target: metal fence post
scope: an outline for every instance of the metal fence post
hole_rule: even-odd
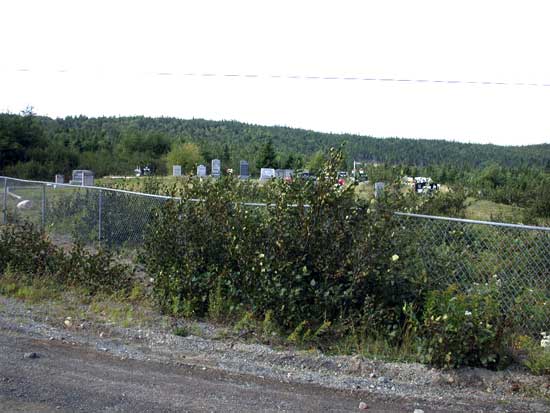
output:
[[[3,213],[3,224],[7,224],[7,204],[8,184],[8,179],[6,176],[4,179],[3,204],[3,209],[2,207]]]
[[[46,215],[46,186],[44,183],[42,186],[42,193],[41,212],[41,225],[43,230],[45,229]]]
[[[98,241],[99,245],[101,245],[102,231],[102,190],[99,190],[98,193]]]

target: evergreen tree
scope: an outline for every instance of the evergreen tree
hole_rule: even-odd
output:
[[[262,148],[256,163],[257,169],[264,168],[278,168],[277,160],[277,156],[271,139],[270,138]]]

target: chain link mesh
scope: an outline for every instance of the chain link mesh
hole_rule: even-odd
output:
[[[419,240],[418,251],[435,288],[444,288],[453,284],[464,290],[471,288],[477,284],[496,283],[501,298],[502,308],[514,323],[530,333],[550,330],[550,228],[506,225],[463,220],[442,219],[438,217],[425,217],[411,214],[397,216],[405,230],[414,232]]]
[[[42,183],[2,177],[0,191],[2,206],[2,222],[13,223],[24,221],[30,222],[44,229],[56,244],[69,246],[77,242],[87,246],[117,249],[140,247],[144,239],[147,227],[155,210],[170,198],[95,187],[84,187],[64,184]]]
[[[418,253],[435,288],[443,288],[454,283],[463,289],[473,288],[476,284],[496,282],[501,293],[503,310],[528,332],[534,333],[550,330],[550,228],[544,228],[422,216],[411,214],[398,214],[397,218],[407,233],[414,233],[418,243]],[[118,190],[26,181],[0,177],[0,194],[2,205],[2,223],[13,223],[26,220],[43,227],[56,243],[70,245],[76,242],[112,249],[140,247],[154,211],[170,198]]]

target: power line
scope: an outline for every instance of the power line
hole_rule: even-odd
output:
[[[203,73],[191,72],[164,72],[148,72],[134,73],[139,75],[160,76],[167,77],[172,76],[176,77],[180,76],[187,77],[216,78],[232,78],[255,79],[275,79],[298,80],[321,81],[347,81],[370,82],[376,82],[434,84],[461,85],[486,86],[504,86],[527,87],[550,87],[550,83],[513,82],[462,80],[428,79],[419,78],[415,79],[384,77],[341,76],[290,75],[272,74],[238,73],[215,73],[207,72]],[[25,68],[21,68],[14,71],[25,73],[36,72],[36,70]],[[61,69],[54,72],[63,74],[70,73],[75,73],[75,71]],[[121,72],[119,73],[132,74],[127,72]],[[109,73],[116,73],[115,70]],[[104,73],[100,69],[99,73]]]

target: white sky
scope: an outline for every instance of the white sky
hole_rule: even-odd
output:
[[[336,1],[261,1],[207,1],[0,0],[0,111],[18,112],[31,104],[37,113],[54,117],[83,114],[89,116],[118,115],[174,116],[184,118],[230,119],[268,125],[284,125],[323,131],[389,136],[450,139],[459,141],[519,145],[550,142],[550,86],[519,86],[269,78],[273,75],[324,76],[538,83],[550,85],[550,56],[548,52],[550,1],[444,1]],[[257,78],[185,76],[185,73],[258,74]]]

